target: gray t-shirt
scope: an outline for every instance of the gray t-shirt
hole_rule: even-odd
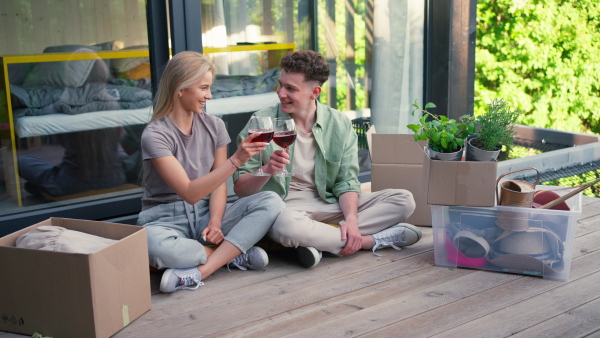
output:
[[[216,149],[227,145],[230,141],[224,122],[220,118],[203,113],[194,115],[192,135],[186,135],[180,131],[167,115],[148,124],[143,132],[141,141],[144,175],[144,193],[142,199],[142,211],[159,204],[182,200],[164,181],[149,160],[153,158],[168,156],[174,156],[181,164],[187,174],[189,179],[193,180],[208,174],[213,166]]]

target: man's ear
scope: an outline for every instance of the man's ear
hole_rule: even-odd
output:
[[[312,90],[311,95],[311,100],[316,100],[319,96],[322,90],[321,86],[315,85]]]

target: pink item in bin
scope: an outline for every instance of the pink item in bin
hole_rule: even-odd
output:
[[[449,236],[446,236],[445,242],[445,246],[447,254],[447,257],[450,262],[454,263],[458,266],[467,267],[479,268],[485,266],[487,263],[487,257],[472,258],[466,257],[463,253],[459,251],[453,243]]]

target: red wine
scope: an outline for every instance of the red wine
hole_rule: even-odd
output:
[[[252,142],[263,142],[268,143],[272,140],[274,133],[274,131],[269,129],[252,129],[254,130],[250,130],[247,132],[251,135],[256,133],[261,134],[250,141]]]
[[[286,148],[290,146],[295,141],[296,137],[296,133],[293,131],[285,131],[281,132],[276,132],[274,135],[273,140],[276,144],[285,149]]]

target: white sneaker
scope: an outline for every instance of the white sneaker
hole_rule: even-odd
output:
[[[227,264],[228,270],[230,264],[232,264],[241,270],[245,270],[249,269],[253,270],[262,269],[267,266],[269,261],[267,253],[260,247],[255,246],[249,249],[248,249],[246,253],[242,253],[232,260]]]
[[[167,269],[163,274],[160,285],[160,291],[167,293],[174,292],[178,290],[195,290],[204,284],[201,280],[201,274],[199,270],[195,267],[191,268],[183,269]]]
[[[302,266],[309,268],[315,267],[320,261],[322,257],[322,252],[318,250],[313,247],[297,247],[296,252],[298,259]]]
[[[377,256],[382,256],[374,252],[377,250],[384,248],[391,247],[397,250],[401,250],[401,247],[412,245],[419,241],[422,236],[422,232],[416,227],[407,223],[400,223],[384,230],[372,235],[374,242],[372,249],[372,252]]]

